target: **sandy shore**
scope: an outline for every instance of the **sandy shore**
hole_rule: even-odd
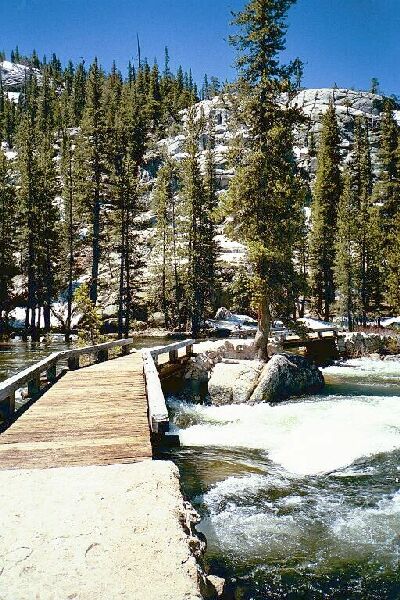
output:
[[[0,533],[0,600],[7,600],[140,600],[200,600],[198,564],[193,553],[200,551],[199,541],[190,534],[193,518],[181,495],[177,467],[170,462],[146,461],[136,464],[47,469],[48,470],[0,471],[0,503],[2,518]]]

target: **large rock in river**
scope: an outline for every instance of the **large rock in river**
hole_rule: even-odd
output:
[[[264,367],[257,386],[250,398],[250,404],[265,402],[276,403],[284,400],[292,396],[299,396],[308,393],[315,393],[321,390],[324,385],[324,379],[321,371],[313,364],[301,356],[285,352],[280,354],[274,355]]]
[[[217,405],[247,403],[256,385],[263,366],[263,362],[257,361],[243,360],[241,361],[229,361],[217,363],[212,371],[208,386],[208,390],[212,404]]]

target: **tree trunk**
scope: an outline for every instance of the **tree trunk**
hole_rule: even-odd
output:
[[[163,255],[162,278],[162,303],[165,322],[165,327],[168,328],[169,326],[169,320],[168,307],[166,287],[167,272],[167,262],[166,258],[167,250],[167,246],[166,225],[164,225],[163,240]]]
[[[324,304],[324,308],[323,317],[324,321],[329,321],[330,315],[330,303],[328,299],[326,297]]]
[[[100,205],[99,192],[96,190],[92,213],[93,217],[93,229],[92,252],[92,275],[90,289],[90,300],[95,304],[97,303],[98,293],[98,277],[100,257]]]
[[[179,329],[181,329],[180,306],[180,284],[178,271],[176,239],[177,235],[176,226],[175,203],[174,198],[172,201],[172,216],[173,238],[173,251],[174,273],[174,282],[175,304],[175,313],[174,318]]]
[[[48,302],[47,301],[43,308],[44,324],[44,329],[46,334],[50,332],[51,326],[51,318],[50,303]]]
[[[270,316],[268,304],[267,300],[264,298],[260,304],[258,310],[258,330],[255,339],[255,348],[257,355],[257,357],[261,360],[267,361],[269,357],[268,356],[268,344],[269,338],[270,320]]]
[[[125,236],[125,246],[126,250],[125,259],[126,284],[125,313],[124,335],[125,339],[129,337],[130,327],[131,305],[131,250],[130,235],[131,213],[131,208],[128,206],[126,213]],[[128,191],[128,195],[132,192]]]
[[[73,249],[73,209],[72,168],[71,156],[70,158],[68,167],[69,187],[69,221],[68,226],[69,248],[69,260],[68,283],[67,312],[67,320],[65,336],[65,341],[70,342],[71,327],[72,313],[73,279],[74,254]]]
[[[125,199],[123,196],[121,199],[121,250],[119,282],[118,316],[118,337],[121,339],[124,331],[124,321],[123,319],[124,305],[125,263],[126,248],[125,229]]]

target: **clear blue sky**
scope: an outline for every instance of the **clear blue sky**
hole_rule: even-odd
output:
[[[21,53],[29,53],[35,47],[40,56],[54,52],[64,61],[71,57],[75,62],[82,56],[89,62],[96,54],[107,69],[114,57],[121,70],[125,71],[128,60],[136,55],[136,31],[140,37],[143,55],[151,61],[156,55],[162,65],[164,45],[169,47],[172,66],[192,67],[196,80],[201,81],[204,73],[230,79],[234,77],[234,55],[226,40],[229,34],[230,11],[240,9],[244,4],[244,0],[0,0],[0,48],[8,53],[18,43]],[[298,56],[306,63],[304,85],[309,87],[338,86],[361,88],[368,88],[372,77],[377,76],[385,93],[400,93],[400,0],[299,0],[289,13],[286,59]]]

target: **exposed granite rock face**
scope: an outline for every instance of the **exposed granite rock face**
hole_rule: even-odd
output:
[[[330,101],[334,101],[341,138],[341,153],[345,162],[350,161],[354,140],[354,125],[356,116],[364,118],[368,121],[371,146],[372,165],[377,169],[377,152],[379,140],[379,128],[384,98],[380,95],[368,92],[345,89],[322,88],[320,89],[306,89],[299,92],[291,103],[301,108],[308,119],[306,124],[296,129],[294,151],[299,165],[307,170],[313,176],[316,170],[316,158],[312,149],[312,137],[317,147],[322,127],[322,116],[327,111]],[[202,110],[206,117],[211,116],[215,126],[215,157],[217,168],[217,176],[221,189],[225,189],[234,173],[228,164],[227,155],[230,143],[235,135],[230,118],[230,100],[228,96],[219,96],[209,100],[205,100],[197,104],[198,111]],[[184,145],[184,135],[180,134],[173,137],[164,139],[159,142],[160,147],[166,150],[175,159],[180,160],[185,156]],[[200,140],[200,149],[205,160],[205,152],[207,145],[207,136],[205,133]],[[239,134],[246,136],[246,132],[242,129]],[[399,111],[394,111],[395,117],[399,117]]]
[[[21,64],[12,63],[9,61],[0,62],[0,75],[2,80],[3,86],[6,91],[15,92],[22,90],[27,76],[31,73],[40,79],[41,77],[40,73],[38,69],[33,69]]]
[[[194,351],[198,354],[191,358],[186,367],[185,378],[203,381],[208,381],[208,389],[211,401],[215,405],[268,402],[278,402],[293,396],[298,396],[308,393],[318,392],[324,385],[324,379],[320,370],[313,364],[301,356],[284,352],[275,355],[266,363],[254,359],[254,342],[249,340],[232,340],[213,342],[205,342],[194,345]]]
[[[250,399],[250,404],[254,404],[262,402],[277,403],[293,396],[299,396],[308,393],[316,393],[322,389],[324,385],[324,379],[320,370],[313,364],[301,356],[285,352],[280,354],[274,355],[264,367],[262,371],[258,384]]]
[[[311,133],[317,146],[322,128],[322,116],[327,111],[330,101],[334,102],[341,139],[341,153],[345,163],[350,159],[354,140],[354,125],[356,117],[363,117],[368,122],[371,147],[371,158],[373,166],[377,168],[377,154],[379,139],[379,127],[383,105],[383,96],[367,92],[344,89],[321,88],[323,89],[308,89],[300,91],[293,101],[293,105],[300,107],[309,119],[308,125],[298,129],[295,135],[295,152],[299,165],[305,168],[313,176],[316,170],[316,156],[310,156],[310,147]]]
[[[255,387],[264,364],[259,361],[242,360],[244,361],[226,361],[216,364],[212,372],[208,385],[208,390],[212,404],[217,405],[246,403],[249,399]]]

